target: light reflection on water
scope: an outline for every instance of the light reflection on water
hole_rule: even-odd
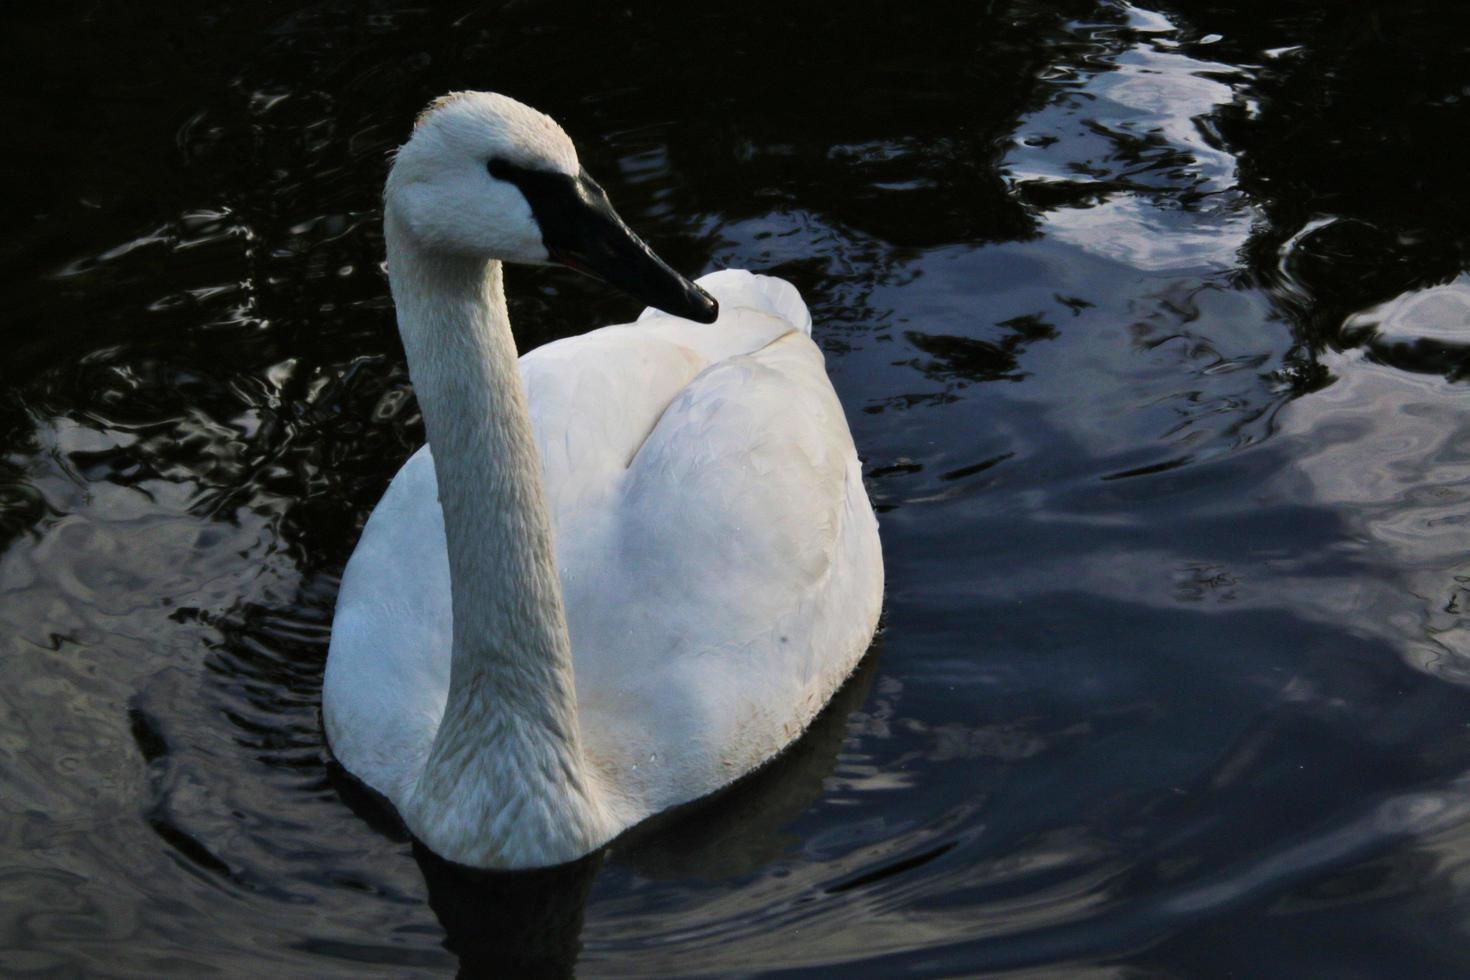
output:
[[[1245,69],[1180,54],[1176,28],[1161,15],[1123,4],[1128,29],[1099,24],[1086,31],[1087,40],[1070,53],[1076,64],[1053,64],[1051,80],[1057,93],[1042,110],[1020,120],[1018,140],[1004,163],[1015,191],[1053,200],[1068,198],[1076,205],[1048,208],[1044,221],[1047,236],[1145,272],[1231,268],[1255,221],[1247,202],[1236,190],[1236,164],[1208,122],[1221,108],[1248,100],[1238,89],[1250,81]]]
[[[220,7],[222,65],[185,86],[179,63],[137,58],[158,25],[102,25],[97,59],[131,58],[140,92],[103,131],[137,145],[115,185],[83,172],[0,253],[18,269],[47,255],[44,276],[4,288],[14,334],[0,407],[0,755],[4,972],[199,973],[211,968],[350,976],[485,970],[675,975],[849,969],[871,975],[1038,969],[1270,973],[1457,973],[1465,909],[1467,492],[1463,269],[1430,274],[1465,242],[1386,220],[1376,200],[1304,202],[1271,189],[1299,177],[1261,148],[1343,105],[1365,53],[1325,66],[1345,26],[1193,6],[1172,14],[1121,3],[1009,4],[995,15],[915,13],[880,44],[865,21],[826,20],[805,64],[769,37],[701,49],[750,84],[732,92],[709,66],[681,67],[664,23],[621,11],[349,12],[327,4],[288,16]],[[421,852],[327,765],[316,706],[338,572],[387,479],[423,436],[388,312],[375,210],[385,156],[423,98],[468,84],[501,85],[562,115],[623,211],[681,267],[751,266],[789,276],[807,295],[882,518],[889,586],[883,634],[861,672],[789,757],[739,790],[645,829],[597,859],[546,877],[464,879]],[[509,284],[522,346],[631,314],[626,302],[564,275],[515,270]],[[610,90],[606,57],[629,50],[653,77]],[[58,119],[45,137],[91,155],[95,137]],[[752,28],[712,11],[690,21],[729,38]],[[1465,190],[1445,184],[1442,208],[1463,207]]]

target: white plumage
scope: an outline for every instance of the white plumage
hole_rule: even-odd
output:
[[[544,255],[490,254],[472,259],[428,245],[396,184],[424,130],[449,129],[425,154],[476,141],[453,127],[496,126],[495,145],[514,144],[519,112],[531,113],[542,139],[545,118],[503,97],[474,94],[441,103],[427,118],[396,164],[386,203],[391,273],[405,345],[437,460],[426,445],[403,466],[373,513],[343,576],[324,685],[324,717],[331,747],[346,769],[393,801],[417,836],[445,858],[482,867],[534,867],[572,860],[654,813],[713,792],[768,760],[799,735],[860,660],[877,624],[883,584],[880,544],[851,436],[810,331],[810,316],[795,289],[781,280],[730,269],[698,280],[720,303],[719,321],[706,326],[650,309],[636,320],[546,345],[514,360],[496,258],[544,260]],[[534,452],[516,442],[517,402],[528,422]],[[549,525],[549,547],[537,548],[537,520]]]

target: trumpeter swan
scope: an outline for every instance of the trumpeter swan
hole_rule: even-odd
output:
[[[849,430],[795,288],[780,280],[727,269],[691,283],[664,264],[622,223],[554,120],[503,95],[461,92],[433,102],[395,158],[384,194],[390,291],[430,443],[405,462],[372,514],[343,575],[324,680],[323,713],[328,742],[342,766],[394,804],[411,832],[449,861],[482,868],[539,868],[580,858],[652,814],[711,793],[762,764],[798,736],[857,664],[875,631],[884,585],[880,543]],[[504,299],[501,262],[559,263],[593,275],[652,305],[638,320],[548,344],[518,359]]]

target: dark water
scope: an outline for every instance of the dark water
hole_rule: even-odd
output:
[[[711,10],[524,2],[429,9],[383,2],[26,5],[0,15],[9,41],[0,144],[10,178],[0,211],[0,974],[390,976],[466,973],[694,974],[1156,976],[1452,976],[1470,973],[1470,197],[1461,143],[1470,117],[1470,33],[1454,2],[993,3],[740,5]],[[884,628],[864,669],[791,756],[735,792],[557,874],[468,880],[424,856],[336,778],[325,761],[317,704],[337,578],[367,513],[423,434],[386,298],[376,204],[389,152],[429,96],[462,87],[503,89],[560,117],[626,217],[686,272],[738,265],[788,276],[806,294],[880,508],[889,582]],[[508,281],[522,347],[632,315],[633,303],[568,274],[514,269]]]

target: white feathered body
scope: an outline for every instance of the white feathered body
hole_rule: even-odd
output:
[[[550,343],[519,359],[535,440],[540,455],[570,638],[583,753],[604,796],[606,837],[666,808],[709,794],[764,763],[800,734],[860,660],[876,627],[884,587],[880,543],[849,429],[810,333],[810,317],[794,288],[777,279],[728,270],[699,280],[722,304],[718,323],[704,326],[649,310],[637,321]],[[452,622],[449,562],[433,461],[427,446],[405,463],[371,517],[343,577],[324,685],[324,714],[329,742],[344,767],[402,808],[410,801],[443,716],[450,679]]]

